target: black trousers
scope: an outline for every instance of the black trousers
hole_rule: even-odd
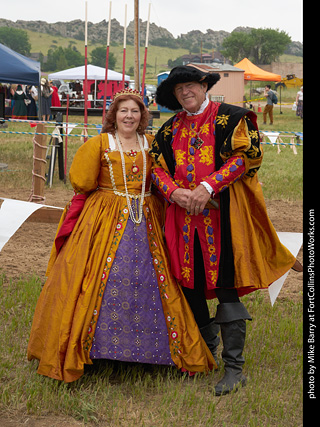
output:
[[[210,316],[205,294],[205,285],[206,281],[204,265],[201,247],[197,231],[196,230],[194,241],[194,289],[190,289],[182,286],[183,292],[187,300],[194,315],[196,322],[200,328],[207,325],[210,321]],[[225,303],[240,302],[236,288],[228,289],[218,288],[215,290],[219,303]]]

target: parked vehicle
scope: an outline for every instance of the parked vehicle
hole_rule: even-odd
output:
[[[59,88],[63,83],[64,85],[64,80],[52,80],[52,82],[53,86],[57,87],[59,90]]]
[[[301,87],[303,84],[303,78],[299,78],[294,74],[288,74],[287,76],[282,78],[281,80],[282,81],[275,84],[276,88],[278,88],[280,86],[284,87],[289,88]]]
[[[152,100],[155,96],[157,88],[155,85],[146,85],[146,95],[150,98],[148,99],[152,98]]]
[[[76,95],[76,92],[72,90],[71,85],[68,83],[64,83],[63,85],[62,83],[58,89],[58,94],[61,95],[64,93],[67,95],[69,94],[69,96]]]

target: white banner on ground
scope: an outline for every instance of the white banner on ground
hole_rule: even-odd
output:
[[[26,202],[18,200],[4,198],[0,197],[3,201],[0,207],[0,251],[12,236],[26,220],[29,216],[37,210],[43,207],[49,207],[57,209],[62,209],[62,208],[40,204],[32,202]]]
[[[303,233],[280,232],[276,232],[281,242],[296,258],[302,245],[303,239]],[[276,281],[270,285],[268,289],[271,303],[272,307],[276,300],[286,279],[288,275],[290,270],[286,273]]]

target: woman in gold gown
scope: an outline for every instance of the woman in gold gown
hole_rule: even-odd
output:
[[[80,147],[74,158],[70,171],[70,180],[76,193],[70,204],[64,210],[52,250],[47,273],[48,277],[37,303],[28,346],[28,359],[39,359],[38,373],[67,382],[75,381],[84,373],[84,364],[92,364],[92,359],[105,359],[156,364],[173,365],[180,369],[196,372],[207,372],[215,366],[214,360],[200,333],[188,304],[171,273],[162,234],[163,204],[151,191],[151,175],[152,159],[148,153],[153,137],[144,133],[148,122],[148,113],[138,92],[129,89],[117,93],[107,115],[101,134],[90,139]]]

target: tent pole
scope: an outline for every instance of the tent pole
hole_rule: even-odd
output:
[[[38,118],[40,122],[42,119],[41,110],[42,110],[41,93],[41,74],[40,72],[39,78],[38,95]]]

